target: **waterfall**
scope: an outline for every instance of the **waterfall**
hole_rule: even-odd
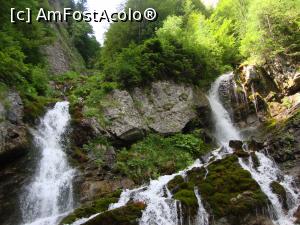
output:
[[[259,161],[260,165],[256,170],[251,158],[247,164],[243,159],[239,159],[240,165],[246,170],[250,172],[252,177],[259,185],[270,201],[272,205],[270,214],[275,225],[293,225],[293,214],[300,202],[300,193],[294,184],[293,178],[289,176],[284,176],[274,161],[269,157],[263,153],[259,152],[255,152],[256,155]],[[219,96],[219,86],[224,81],[232,78],[232,74],[226,74],[219,77],[212,86],[208,98],[210,103],[215,124],[215,135],[219,143],[228,150],[228,142],[231,140],[242,140],[238,130],[234,127],[229,114],[223,106]],[[270,185],[274,181],[281,184],[287,193],[289,202],[289,208],[288,213],[284,211],[281,203],[277,195],[272,192]],[[252,91],[254,95],[254,89],[252,85]],[[281,180],[279,178],[283,176],[284,178]]]
[[[32,182],[27,186],[25,192],[21,197],[21,205],[23,224],[28,225],[56,225],[60,217],[70,212],[73,208],[73,191],[72,182],[75,171],[69,166],[66,154],[63,149],[63,136],[70,121],[69,106],[69,102],[58,102],[53,109],[49,110],[41,121],[37,129],[32,131],[35,143],[40,152],[41,158],[38,164],[35,175]]]
[[[195,190],[194,190],[196,198],[197,198],[198,204],[198,208],[199,206],[196,219],[196,225],[209,225],[209,215],[204,207],[200,196],[199,193],[198,189],[195,186]]]
[[[240,164],[244,169],[249,171],[254,179],[256,180],[262,190],[266,195],[270,201],[272,205],[270,211],[270,215],[275,225],[293,225],[293,215],[297,209],[299,203],[299,191],[297,189],[292,177],[287,175],[283,175],[276,163],[264,154],[260,152],[254,152],[259,162],[258,168],[255,168],[254,164],[250,156],[248,163],[241,159],[239,159]],[[271,184],[274,181],[279,183],[285,190],[287,194],[288,200],[288,212],[286,213],[278,196],[272,191]]]
[[[146,206],[139,224],[142,225],[173,225],[182,224],[182,219],[184,219],[180,217],[182,211],[181,206],[178,201],[174,200],[172,194],[168,190],[166,186],[175,176],[180,175],[185,177],[186,172],[193,168],[203,166],[198,159],[193,165],[185,170],[175,174],[162,176],[159,179],[150,181],[150,184],[147,186],[132,190],[125,190],[121,195],[119,202],[110,206],[110,210],[124,206],[131,200],[145,202]],[[178,214],[180,218],[178,220]],[[179,205],[179,207],[176,206]]]
[[[110,205],[109,211],[126,205],[129,201],[144,202],[146,206],[139,223],[141,225],[184,225],[184,223],[181,203],[175,200],[167,187],[168,182],[172,180],[176,175],[186,176],[186,172],[196,167],[204,167],[208,174],[207,166],[217,160],[224,158],[227,154],[232,154],[232,150],[229,146],[229,140],[242,140],[240,133],[234,126],[228,112],[224,107],[219,96],[219,88],[221,83],[232,78],[232,72],[221,76],[214,82],[209,92],[207,97],[209,101],[215,126],[215,136],[218,142],[221,147],[211,152],[211,156],[206,161],[202,163],[198,160],[191,166],[185,170],[175,174],[162,176],[155,180],[151,180],[150,184],[131,190],[124,190],[121,195],[117,203]],[[247,163],[243,159],[239,159],[240,165],[246,170],[250,172],[253,179],[260,185],[261,189],[269,199],[272,205],[272,212],[269,214],[275,214],[272,218],[275,225],[294,225],[293,218],[293,214],[299,204],[299,191],[295,186],[292,177],[283,174],[273,160],[265,154],[260,152],[255,152],[261,165],[255,169],[251,157]],[[195,222],[195,225],[209,225],[209,215],[203,205],[199,191],[195,187],[194,192],[198,202],[198,210]],[[279,182],[287,192],[288,200],[288,212],[284,211],[277,195],[272,192],[270,185],[274,181]],[[72,224],[75,225],[82,225],[81,221],[87,222],[90,219],[81,219]],[[94,218],[97,214],[90,217]],[[192,224],[190,220],[188,224]]]
[[[234,74],[230,73],[219,77],[214,83],[211,88],[209,92],[208,98],[211,108],[215,125],[215,135],[217,139],[217,140],[221,146],[228,146],[229,141],[232,140],[239,140],[241,139],[240,135],[238,131],[234,126],[232,122],[229,114],[227,110],[223,106],[219,96],[219,90],[220,84],[224,81],[231,79],[233,75]]]

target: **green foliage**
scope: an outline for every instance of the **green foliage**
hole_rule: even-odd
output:
[[[188,59],[184,51],[180,46],[164,45],[157,39],[149,39],[141,45],[132,45],[128,48],[124,48],[120,54],[116,57],[115,61],[108,64],[104,67],[104,72],[106,75],[106,79],[115,81],[125,88],[127,88],[141,84],[145,84],[154,80],[165,78],[172,78],[175,80],[182,80],[191,81],[195,72],[192,68],[193,66],[191,60]]]
[[[77,49],[85,61],[87,68],[91,68],[94,62],[95,57],[97,56],[98,51],[100,51],[100,45],[93,34],[93,29],[91,25],[87,23],[83,22],[79,23],[78,22],[74,22],[70,25],[69,32],[70,34],[74,44]]]
[[[165,138],[156,134],[151,134],[142,141],[135,144],[129,149],[125,149],[119,152],[117,158],[117,169],[122,173],[126,175],[138,183],[142,183],[150,179],[156,178],[164,174],[171,174],[185,168],[192,163],[194,159],[208,152],[208,147],[204,144],[202,140],[190,134],[177,134],[173,136]]]
[[[99,166],[101,166],[103,163],[103,156],[105,153],[107,149],[107,147],[111,146],[111,145],[107,139],[103,137],[101,137],[97,139],[94,139],[87,144],[83,145],[83,149],[84,153],[88,154],[93,161],[94,162]]]
[[[103,116],[103,105],[107,104],[106,97],[108,93],[117,88],[118,88],[118,84],[115,82],[111,82],[105,81],[103,74],[97,71],[95,72],[91,71],[89,75],[81,75],[75,72],[68,72],[60,76],[53,77],[54,81],[59,85],[63,85],[67,84],[66,93],[62,94],[67,95],[73,109],[78,108],[76,107],[83,108],[84,106],[83,112],[84,116],[89,117],[95,117],[101,125],[105,126],[107,122]]]
[[[300,43],[299,42],[300,32],[299,28],[300,20],[299,12],[300,2],[299,0],[289,0],[285,1],[277,0],[265,0],[261,1],[256,0],[251,2],[247,18],[246,31],[244,36],[242,36],[242,40],[241,51],[244,56],[252,58],[259,62],[266,59],[273,59],[276,55],[281,54],[292,57],[299,56]]]
[[[50,89],[48,85],[48,76],[46,68],[47,67],[39,47],[43,45],[50,44],[53,39],[52,29],[47,25],[33,20],[32,24],[27,24],[19,22],[12,24],[10,21],[10,9],[13,8],[23,10],[27,7],[32,9],[34,14],[39,7],[45,7],[46,9],[50,6],[44,2],[46,1],[30,0],[25,1],[0,1],[1,5],[0,14],[0,82],[10,88],[12,87],[18,90],[24,102],[25,112],[25,120],[29,121],[33,121],[35,116],[39,115],[43,110],[45,104],[51,100],[46,97],[50,95]]]
[[[197,199],[193,190],[188,190],[184,189],[179,191],[174,195],[174,199],[181,201],[183,204],[192,208],[196,208],[198,206]]]
[[[173,5],[168,1],[163,3],[159,6],[169,4],[169,11],[159,17],[159,26],[154,30],[150,29],[150,33],[137,40],[129,36],[133,34],[139,37],[134,31],[125,26],[136,26],[128,23],[113,24],[107,34],[105,44],[101,55],[102,59],[102,64],[107,80],[115,81],[125,88],[147,83],[154,80],[161,79],[172,79],[177,81],[190,82],[196,83],[204,86],[212,81],[219,74],[232,69],[232,65],[236,64],[240,61],[240,57],[238,49],[237,40],[233,33],[232,19],[220,18],[216,16],[209,17],[209,13],[202,4],[197,1],[187,0],[178,5],[180,10],[170,11],[177,4]],[[148,4],[152,1],[148,0],[144,3]],[[129,35],[125,32],[131,30]],[[121,28],[116,31],[116,26]],[[125,40],[121,36],[127,34],[124,38]],[[132,1],[128,1],[129,6]],[[121,34],[116,35],[117,31]]]

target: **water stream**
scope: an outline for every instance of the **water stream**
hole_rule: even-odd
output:
[[[187,171],[195,167],[206,167],[213,161],[223,158],[234,151],[229,147],[229,140],[244,140],[238,129],[232,123],[229,113],[224,107],[219,96],[219,87],[222,82],[231,79],[232,73],[220,76],[214,83],[208,94],[208,98],[212,111],[212,115],[214,120],[215,130],[215,136],[218,142],[221,147],[211,153],[211,157],[207,161],[202,163],[198,160],[190,167],[185,170],[175,174],[163,176],[156,180],[152,180],[149,184],[133,190],[124,190],[120,197],[119,202],[110,206],[109,210],[115,209],[126,205],[131,200],[146,203],[146,208],[139,223],[141,225],[183,225],[183,219],[181,205],[177,201],[172,198],[172,194],[168,191],[166,186],[168,182],[178,175],[185,177]],[[292,177],[283,174],[275,163],[268,155],[261,152],[255,152],[261,166],[255,169],[250,156],[248,161],[239,159],[240,165],[246,170],[250,172],[253,178],[260,186],[262,190],[269,199],[271,203],[270,212],[270,217],[275,225],[295,225],[293,215],[299,203],[299,191],[294,184]],[[209,215],[203,205],[199,191],[195,188],[195,193],[198,203],[198,211],[195,225],[209,225]],[[288,199],[288,209],[284,210],[281,202],[277,195],[272,192],[270,185],[274,181],[279,182],[284,188],[287,193]],[[73,225],[78,225],[82,224],[77,222]],[[86,222],[88,219],[84,219]]]
[[[21,198],[21,206],[23,222],[22,224],[29,225],[57,225],[59,218],[73,210],[73,189],[72,182],[75,171],[69,166],[66,153],[64,151],[64,143],[63,145],[64,136],[70,120],[69,107],[69,102],[58,102],[53,109],[49,110],[41,120],[40,124],[36,130],[32,130],[35,143],[40,152],[41,157],[32,182],[27,186],[25,191]]]

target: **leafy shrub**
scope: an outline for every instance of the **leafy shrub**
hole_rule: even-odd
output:
[[[164,174],[171,174],[185,168],[193,162],[193,160],[208,151],[208,146],[205,145],[202,140],[191,134],[177,134],[173,136],[165,138],[156,134],[151,134],[142,141],[135,144],[129,149],[124,149],[118,153],[117,160],[117,169],[122,173],[128,176],[138,183],[141,183],[150,179],[156,178]]]

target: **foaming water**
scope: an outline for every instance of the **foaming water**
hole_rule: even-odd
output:
[[[262,152],[255,152],[260,164],[258,168],[255,167],[251,157],[249,157],[249,161],[245,162],[243,159],[239,158],[240,165],[246,170],[250,172],[252,177],[259,185],[261,189],[266,195],[270,201],[272,206],[271,205],[270,214],[271,218],[276,225],[295,225],[293,215],[300,203],[300,197],[299,192],[291,176],[283,175],[282,172],[271,158]],[[230,74],[226,74],[219,77],[212,86],[208,96],[215,124],[215,136],[221,146],[226,149],[228,153],[232,153],[232,151],[228,146],[229,140],[243,140],[239,133],[238,129],[234,127],[229,114],[221,102],[219,95],[219,88],[221,83],[233,78],[231,72]],[[271,184],[273,181],[280,183],[285,190],[288,196],[288,208],[287,213],[283,208],[282,203],[277,195],[272,191]],[[254,96],[254,89],[252,85],[252,91]]]
[[[37,168],[33,181],[26,188],[25,192],[21,198],[21,205],[23,224],[28,225],[57,225],[59,218],[71,211],[73,208],[73,189],[72,182],[74,174],[74,170],[69,166],[66,154],[63,149],[63,136],[70,121],[69,106],[69,102],[58,102],[53,109],[49,110],[44,117],[36,130],[32,131],[37,148],[40,150],[41,158]]]
[[[229,114],[227,110],[223,106],[219,96],[219,88],[221,83],[232,78],[232,73],[231,73],[220,76],[215,82],[214,82],[209,92],[208,98],[211,108],[214,121],[215,129],[215,134],[216,138],[220,145],[221,146],[228,146],[229,141],[232,140],[242,140],[238,131],[234,126],[232,122]]]
[[[299,195],[299,191],[296,186],[292,177],[287,175],[282,174],[276,163],[264,154],[260,152],[254,152],[259,162],[259,165],[256,169],[251,157],[246,161],[242,159],[239,159],[240,164],[244,169],[249,171],[254,179],[256,180],[259,185],[261,189],[266,195],[270,201],[272,205],[270,209],[270,215],[275,225],[294,225],[294,220],[293,215],[297,209],[300,203]],[[283,208],[283,204],[277,195],[278,194],[273,193],[271,186],[272,182],[276,182],[280,184],[285,190],[287,194],[288,208],[287,212]]]
[[[132,190],[127,190],[122,193],[119,202],[110,206],[110,210],[124,206],[131,200],[143,202],[146,204],[146,208],[144,211],[139,223],[141,225],[176,225],[182,222],[180,206],[178,208],[178,201],[174,200],[172,194],[168,190],[166,185],[176,176],[179,175],[185,177],[186,172],[193,168],[203,166],[198,159],[194,164],[185,170],[175,174],[162,176],[159,179],[150,181],[150,184],[147,186]]]
[[[195,190],[194,190],[196,198],[197,198],[198,204],[198,210],[196,220],[196,225],[209,225],[209,215],[203,205],[198,189],[195,186]]]
[[[185,170],[175,174],[162,176],[156,180],[150,181],[150,184],[131,190],[124,190],[121,195],[118,203],[113,204],[108,208],[111,210],[124,206],[131,201],[144,202],[146,206],[139,224],[144,225],[184,225],[183,214],[181,203],[175,200],[167,187],[168,182],[172,180],[175,176],[179,175],[185,178],[186,172],[196,167],[204,167],[209,174],[207,169],[208,165],[233,153],[232,149],[228,146],[230,140],[243,140],[237,128],[234,127],[229,114],[222,104],[219,95],[219,88],[221,83],[232,78],[232,73],[220,76],[214,83],[211,88],[207,97],[210,103],[215,126],[215,136],[218,142],[221,147],[211,152],[211,156],[206,161],[202,163],[198,160],[191,166]],[[257,182],[272,204],[270,214],[275,225],[295,225],[293,215],[299,205],[299,191],[295,185],[292,177],[284,175],[282,173],[274,161],[267,155],[260,152],[255,152],[260,164],[259,168],[255,168],[251,158],[247,162],[239,158],[240,165],[246,170],[250,172],[252,177]],[[201,194],[196,187],[194,192],[198,202],[198,211],[195,220],[195,225],[209,225],[209,216],[201,200]],[[287,193],[288,199],[288,211],[283,210],[282,205],[276,194],[272,192],[270,185],[273,181],[277,181],[283,186]],[[72,225],[82,225],[79,220]],[[82,219],[85,223],[88,219]],[[189,225],[194,223],[189,221]],[[95,218],[94,214],[91,218]]]

